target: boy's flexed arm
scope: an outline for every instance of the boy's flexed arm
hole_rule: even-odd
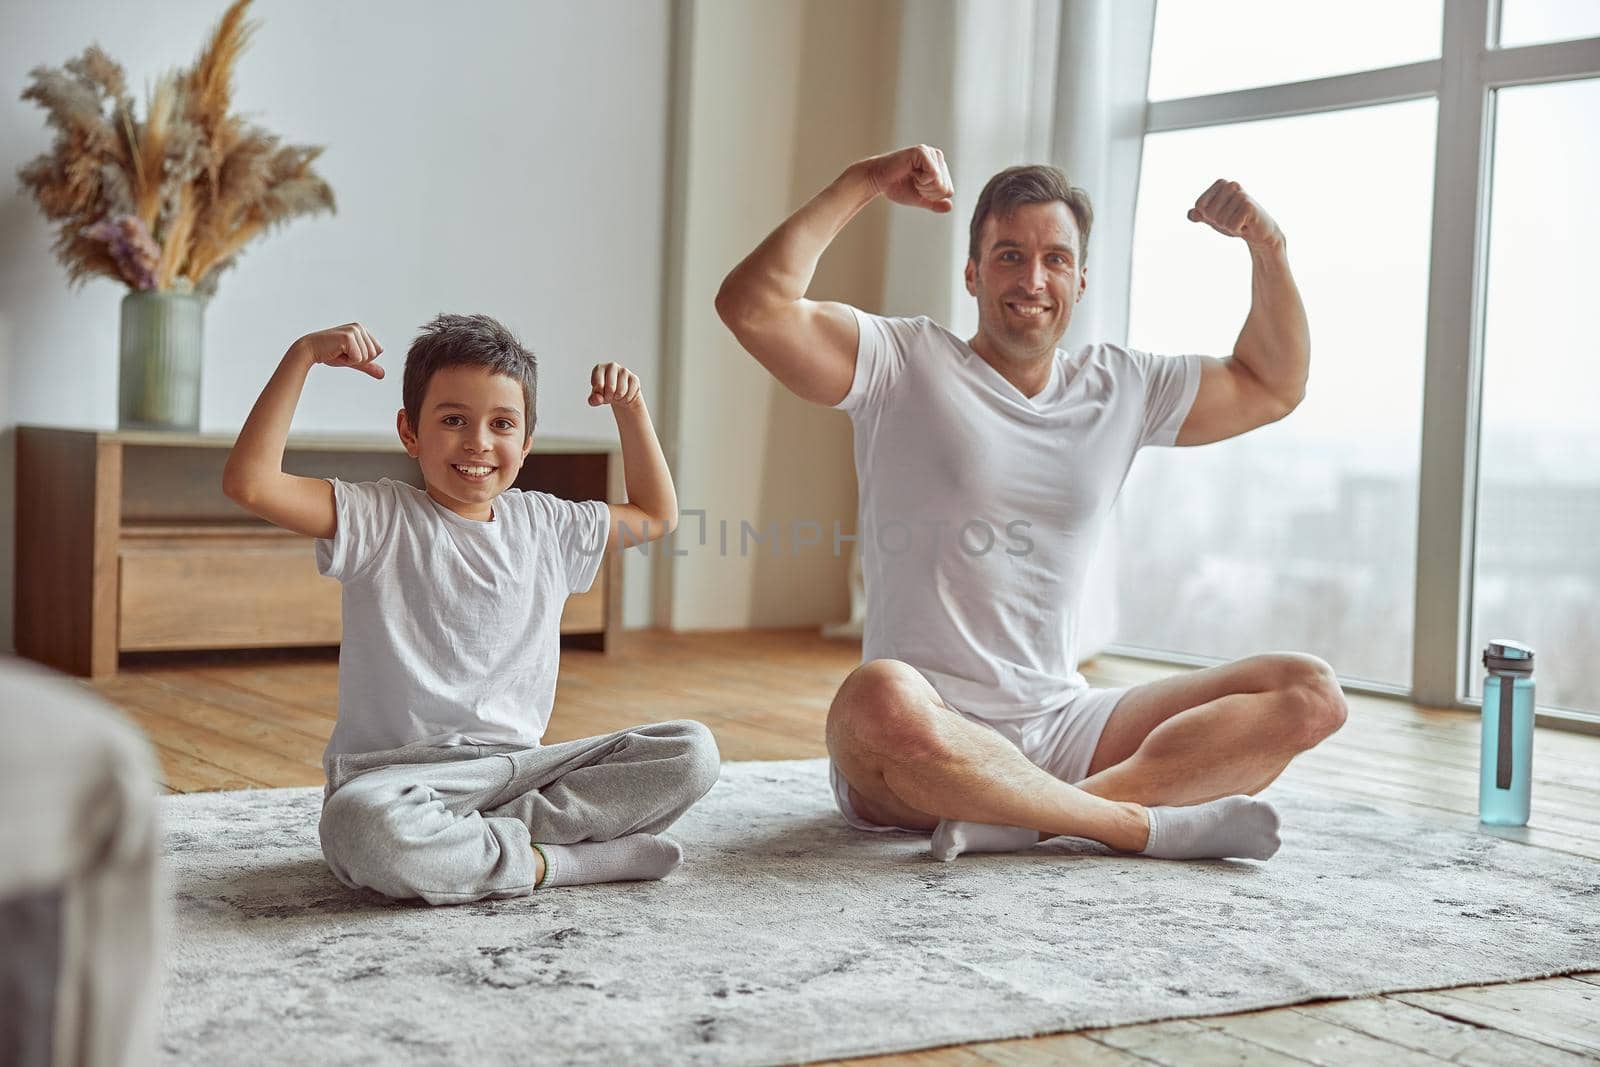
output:
[[[677,527],[678,505],[672,477],[643,399],[638,376],[615,362],[596,365],[591,374],[591,393],[587,402],[592,406],[611,405],[620,436],[627,504],[609,504],[610,520],[607,548],[640,544],[663,537]]]
[[[327,538],[336,533],[336,512],[332,485],[325,480],[286,474],[281,467],[292,418],[310,368],[316,364],[351,366],[381,380],[385,372],[375,361],[383,349],[363,326],[353,323],[306,335],[292,344],[250,413],[229,456],[223,475],[224,494],[247,510],[276,525],[309,536]]]
[[[718,314],[743,347],[791,391],[804,400],[832,406],[845,399],[854,378],[858,339],[856,321],[846,304],[808,300],[805,296],[822,254],[847,223],[879,194],[897,203],[922,207],[937,213],[950,212],[953,190],[941,151],[923,144],[857,162],[780,225],[726,277],[714,301]]]

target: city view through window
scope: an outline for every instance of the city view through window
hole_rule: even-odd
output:
[[[1498,94],[1489,249],[1473,615],[1472,649],[1500,636],[1519,639],[1535,647],[1538,700],[1543,705],[1600,711],[1600,491],[1600,338],[1592,324],[1596,249],[1600,247],[1600,207],[1591,190],[1600,168],[1600,79],[1502,89]],[[1467,672],[1471,695],[1481,698],[1482,668],[1474,662]]]
[[[1437,104],[1432,99],[1147,135],[1136,218],[1128,343],[1159,353],[1229,354],[1249,307],[1249,261],[1241,244],[1185,219],[1184,212],[1214,178],[1235,178],[1280,222],[1310,319],[1314,354],[1308,397],[1288,419],[1235,440],[1194,449],[1148,449],[1136,461],[1118,508],[1118,645],[1222,660],[1278,648],[1321,654],[1346,678],[1406,689],[1411,684],[1418,485]],[[1536,648],[1540,705],[1600,713],[1600,340],[1586,321],[1600,240],[1600,203],[1588,188],[1600,167],[1600,80],[1513,87],[1496,91],[1477,488],[1472,524],[1471,625],[1462,690],[1473,699],[1482,692],[1477,653],[1490,638],[1521,639]],[[1151,99],[1320,76],[1334,70],[1236,70],[1219,83],[1200,27],[1183,28],[1185,5],[1158,4]],[[1386,62],[1426,58],[1425,33],[1438,34],[1438,6],[1417,3],[1395,11],[1433,24],[1396,31],[1410,54]],[[1366,56],[1332,26],[1316,43],[1347,70],[1360,69]],[[1516,31],[1524,39],[1562,35],[1557,3],[1544,21]]]
[[[1250,262],[1243,244],[1185,218],[1194,198],[1219,176],[1237,180],[1280,222],[1314,336],[1308,398],[1288,419],[1227,442],[1198,448],[1148,449],[1137,459],[1122,498],[1118,643],[1227,659],[1270,649],[1297,649],[1323,655],[1345,676],[1399,685],[1410,684],[1416,515],[1435,104],[1429,101],[1154,135],[1146,139],[1137,214],[1130,313],[1130,345],[1159,353],[1229,354],[1250,306]]]

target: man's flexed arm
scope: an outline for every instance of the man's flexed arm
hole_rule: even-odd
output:
[[[1199,391],[1176,441],[1180,445],[1197,445],[1228,438],[1282,418],[1301,403],[1309,376],[1310,335],[1305,310],[1288,262],[1284,235],[1275,222],[1236,182],[1215,181],[1188,212],[1189,220],[1208,224],[1222,234],[1243,239],[1251,255],[1251,307],[1230,359],[1205,359]]]
[[[845,397],[853,380],[858,337],[854,319],[847,305],[804,298],[822,254],[848,222],[880,193],[897,203],[923,207],[942,214],[951,211],[953,190],[941,151],[927,146],[917,146],[857,162],[786,220],[726,277],[716,299],[717,312],[741,344],[786,387],[803,399],[833,406]]]

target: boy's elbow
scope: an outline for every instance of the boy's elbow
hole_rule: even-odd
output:
[[[676,507],[668,511],[647,515],[643,525],[643,540],[652,542],[669,536],[677,529],[678,521]]]
[[[222,480],[222,491],[229,500],[243,507],[248,507],[253,496],[249,481],[230,468],[225,469]]]
[[[635,505],[636,510],[619,520],[613,529],[611,542],[625,548],[647,544],[669,536],[677,527],[678,523],[675,505],[671,510],[649,511]]]
[[[262,497],[263,487],[259,478],[251,476],[249,473],[225,467],[222,484],[223,493],[230,500],[242,508],[254,514],[259,514],[258,505]]]
[[[671,511],[666,511],[646,515],[643,524],[643,541],[654,541],[670,536],[676,529],[679,522],[675,506]]]

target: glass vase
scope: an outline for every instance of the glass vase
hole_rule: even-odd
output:
[[[197,294],[156,291],[131,291],[121,303],[119,402],[119,424],[120,428],[197,431],[199,422],[203,314],[205,299]]]

